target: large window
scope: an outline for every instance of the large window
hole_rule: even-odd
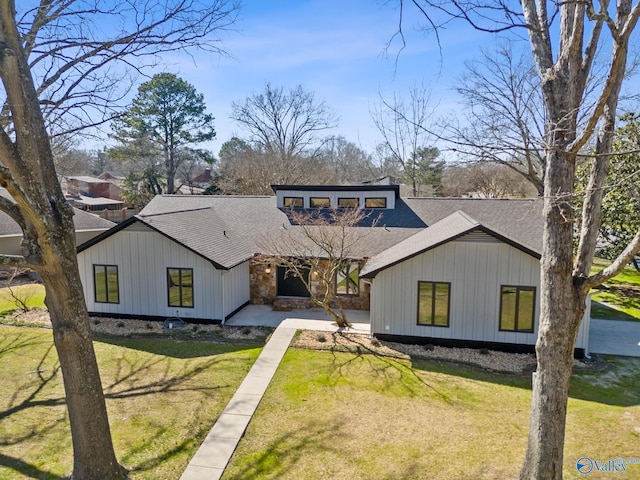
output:
[[[438,282],[432,282],[418,281],[418,316],[417,321],[418,325],[426,325],[448,327],[449,323],[450,297],[450,283]]]
[[[336,276],[336,295],[344,295],[355,296],[359,295],[359,264],[356,260],[351,262],[346,262],[338,269]]]
[[[384,197],[372,197],[370,198],[365,198],[365,208],[386,208],[387,206],[387,199]]]
[[[284,197],[283,202],[284,200],[284,207],[287,208],[303,208],[304,204],[303,203],[303,197]]]
[[[94,297],[96,302],[101,303],[119,303],[119,293],[118,270],[117,266],[113,265],[101,265],[93,264],[94,278]]]
[[[500,315],[500,330],[504,331],[527,332],[533,332],[534,322],[535,302],[536,294],[535,287],[525,286],[501,286],[501,292]]]
[[[359,199],[357,198],[338,198],[338,207],[341,208],[357,208],[359,205]]]
[[[331,206],[330,198],[328,197],[311,197],[310,200],[310,207],[313,208],[330,208]]]
[[[194,307],[193,296],[193,269],[189,268],[168,268],[167,271],[168,297],[168,305],[171,307]]]

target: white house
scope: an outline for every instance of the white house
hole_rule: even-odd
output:
[[[373,335],[403,341],[497,347],[514,350],[532,350],[538,332],[540,301],[540,254],[542,243],[541,201],[485,199],[400,198],[397,185],[306,186],[276,185],[272,196],[158,196],[138,215],[79,247],[79,263],[89,311],[95,315],[158,319],[177,316],[192,321],[223,322],[247,303],[270,303],[304,299],[308,294],[292,279],[282,275],[280,267],[255,260],[261,252],[260,238],[277,235],[285,229],[301,229],[290,217],[291,209],[364,208],[372,215],[358,227],[367,231],[357,246],[359,260],[346,266],[350,274],[361,267],[357,281],[346,291],[335,289],[346,308],[370,308]],[[587,347],[588,313],[576,344],[578,351]]]

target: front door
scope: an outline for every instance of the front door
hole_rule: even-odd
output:
[[[287,272],[286,267],[280,266],[277,269],[277,296],[310,297],[309,293],[302,279],[297,276],[292,272]],[[309,274],[309,269],[305,269],[305,281],[308,282]]]

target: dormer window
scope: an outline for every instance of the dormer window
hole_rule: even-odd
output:
[[[304,206],[304,201],[303,197],[284,197],[283,202],[284,207],[287,208],[303,208]]]
[[[365,198],[365,208],[387,208],[387,199],[384,197],[368,197],[370,198]]]
[[[339,196],[338,201],[338,208],[357,208],[359,205],[359,199],[357,198],[340,198]]]
[[[329,197],[311,197],[310,200],[310,207],[313,208],[330,208],[331,206],[331,202]]]

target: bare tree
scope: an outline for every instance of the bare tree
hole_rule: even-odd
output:
[[[444,170],[442,184],[442,196],[464,196],[472,192],[476,192],[487,198],[502,198],[511,196],[524,197],[537,195],[536,188],[521,175],[505,165],[490,163],[468,163],[464,163],[448,165]]]
[[[418,196],[419,188],[425,177],[425,171],[432,167],[439,151],[430,145],[437,139],[431,134],[431,123],[435,109],[430,104],[430,94],[425,88],[416,86],[410,89],[408,98],[404,98],[395,92],[391,101],[386,100],[381,96],[379,106],[371,108],[372,121],[382,137],[381,147],[385,158],[389,158],[402,168],[403,175],[411,186],[413,196]]]
[[[350,327],[345,310],[335,290],[344,282],[345,288],[358,282],[358,268],[351,268],[354,263],[358,264],[361,260],[356,253],[356,248],[367,234],[368,229],[357,226],[369,215],[357,207],[344,209],[320,209],[313,211],[299,211],[292,209],[287,212],[292,224],[276,234],[264,235],[257,244],[265,258],[285,267],[286,274],[299,278],[309,293],[312,302],[326,311],[339,327]]]
[[[514,53],[512,45],[500,47],[493,55],[482,51],[481,57],[466,63],[466,71],[456,88],[466,108],[466,127],[449,126],[457,150],[477,163],[497,163],[512,169],[534,185],[539,195],[543,195],[545,156],[543,141],[545,120],[539,80],[535,66],[529,56]]]
[[[490,32],[507,32],[517,29],[527,32],[532,54],[539,76],[545,117],[544,146],[545,152],[543,249],[541,263],[541,311],[538,340],[536,344],[537,368],[534,378],[528,445],[520,476],[524,479],[561,479],[568,393],[573,361],[573,352],[578,330],[585,311],[589,290],[619,273],[640,248],[640,230],[612,264],[597,274],[590,274],[600,225],[602,195],[609,168],[618,102],[628,60],[629,41],[640,15],[640,4],[627,0],[619,0],[614,7],[607,1],[563,2],[555,3],[531,0],[520,0],[521,10],[505,0],[483,1],[437,2],[429,0],[411,0],[431,26],[437,28],[436,13],[467,22],[474,28]],[[574,187],[578,159],[582,150],[594,136],[595,146],[591,162],[590,179],[584,196],[578,246],[574,257],[575,216]],[[596,56],[600,49],[607,55],[604,80],[593,95],[593,102],[585,103],[588,79],[594,74]],[[585,118],[578,129],[580,114]]]
[[[0,208],[19,224],[23,233],[23,256],[0,255],[0,264],[30,268],[40,273],[47,292],[46,301],[53,328],[53,337],[62,370],[74,452],[73,477],[85,480],[125,478],[114,454],[102,388],[90,332],[88,316],[77,266],[72,208],[65,200],[56,176],[50,138],[102,122],[123,92],[115,87],[128,86],[121,80],[125,66],[143,68],[142,57],[160,52],[198,46],[218,49],[215,34],[219,28],[229,26],[235,18],[235,5],[222,1],[200,3],[193,1],[143,1],[41,0],[35,7],[32,2],[21,2],[18,12],[14,0],[0,0],[0,76],[4,89],[0,146],[0,181],[16,202],[1,198]]]
[[[266,155],[271,162],[273,170],[283,178],[275,183],[292,183],[290,176],[295,177],[300,170],[299,164],[303,158],[315,158],[322,143],[319,133],[336,126],[337,121],[334,113],[324,101],[318,101],[313,93],[305,91],[301,86],[286,90],[282,87],[274,87],[268,82],[264,92],[247,97],[244,101],[233,101],[231,118],[248,130],[250,143],[253,149]]]
[[[332,183],[360,183],[374,178],[379,175],[379,171],[373,164],[372,156],[353,143],[341,136],[326,138],[320,153],[321,158],[327,163],[333,174]]]
[[[220,160],[219,165],[217,183],[220,193],[227,194],[256,195],[272,195],[271,184],[325,184],[331,181],[332,177],[330,166],[321,155],[307,155],[303,153],[292,158],[285,162],[280,162],[258,145],[249,143],[237,137],[234,137],[222,145],[219,155]]]

